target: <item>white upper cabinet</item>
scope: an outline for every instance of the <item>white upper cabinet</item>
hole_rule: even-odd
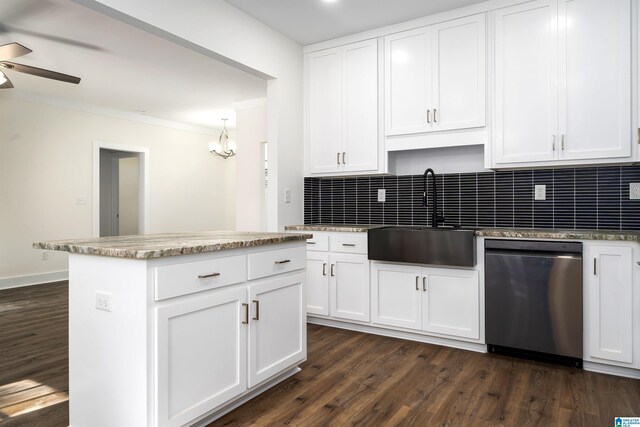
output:
[[[492,167],[523,166],[545,164],[569,164],[624,160],[631,160],[632,133],[631,112],[631,15],[630,0],[540,0],[497,10],[492,13],[495,45],[494,75],[495,105],[494,128],[492,133],[493,153]]]
[[[599,0],[560,0],[558,19],[559,49],[560,115],[561,155],[561,159],[583,159],[629,157],[631,153],[632,126],[631,121],[631,17],[630,0],[603,1]]]
[[[494,133],[495,163],[516,163],[554,160],[555,156],[554,137],[557,127],[557,29],[555,24],[557,11],[554,0],[549,1],[543,0],[498,10],[494,13],[495,31],[495,124]]]
[[[377,172],[379,168],[378,113],[378,47],[377,38],[348,45],[306,54],[305,59],[306,78],[305,89],[305,153],[306,175],[332,175],[351,172]]]
[[[485,15],[477,15],[395,34],[385,37],[385,135],[390,136],[481,127],[485,125],[485,70],[486,66]]]

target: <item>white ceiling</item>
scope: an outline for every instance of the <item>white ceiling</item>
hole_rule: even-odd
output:
[[[139,114],[142,110],[149,116],[210,128],[221,128],[223,115],[229,117],[228,127],[235,124],[232,106],[234,102],[266,96],[266,82],[259,78],[187,49],[67,0],[1,0],[0,5],[0,24],[16,31],[0,32],[0,44],[17,42],[33,50],[30,54],[12,61],[82,77],[80,85],[73,85],[10,71],[5,71],[17,89],[31,94]],[[15,89],[0,90],[1,97]],[[72,40],[79,43],[70,44],[56,38]]]
[[[306,45],[413,19],[482,2],[486,0],[337,0],[330,2],[323,0],[224,0],[229,3],[291,38],[301,44]]]

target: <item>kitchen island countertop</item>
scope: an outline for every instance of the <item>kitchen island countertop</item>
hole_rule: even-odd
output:
[[[152,234],[146,235],[120,236],[84,239],[75,239],[37,242],[33,243],[33,248],[40,249],[62,251],[79,254],[138,259],[151,259],[172,256],[211,252],[223,250],[252,247],[298,241],[302,241],[312,238],[312,234],[306,233],[297,234],[287,233],[247,232],[225,231],[203,231],[201,232]]]

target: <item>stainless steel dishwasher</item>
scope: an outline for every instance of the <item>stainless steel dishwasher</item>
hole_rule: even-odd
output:
[[[524,241],[515,240],[485,240],[485,297],[486,340],[489,352],[507,354],[551,361],[581,367],[583,352],[582,244],[577,242]]]

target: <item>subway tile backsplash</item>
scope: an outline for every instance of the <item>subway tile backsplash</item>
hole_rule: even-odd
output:
[[[640,165],[618,166],[505,171],[438,175],[436,179],[439,209],[446,219],[445,225],[458,225],[470,227],[493,227],[626,230],[640,230],[640,200],[629,200],[629,183],[640,182]],[[427,184],[427,207],[422,207],[423,179],[422,175],[342,178],[304,178],[304,223],[415,225],[431,225],[431,177]],[[546,184],[546,201],[534,200],[534,185]],[[377,202],[378,189],[386,189],[386,202]]]

